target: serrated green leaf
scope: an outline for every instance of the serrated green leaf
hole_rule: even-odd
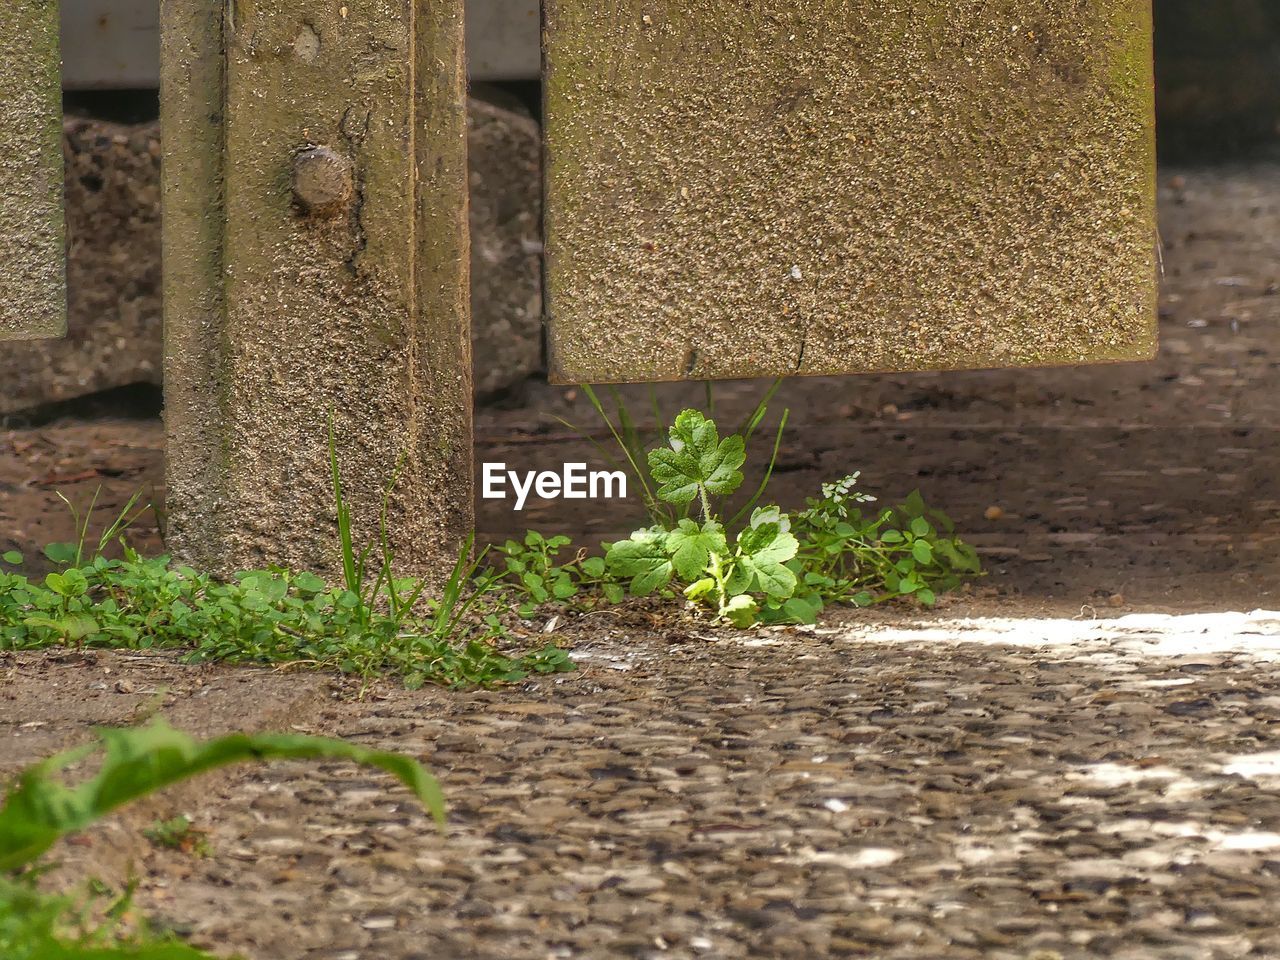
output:
[[[780,529],[778,523],[768,522],[756,527],[748,527],[739,535],[737,543],[739,553],[734,574],[731,578],[734,587],[742,586],[742,592],[762,592],[773,598],[784,599],[794,594],[798,581],[795,573],[784,564],[796,556],[799,546],[798,541],[791,533]]]
[[[606,556],[606,564],[613,575],[624,578],[631,578],[630,591],[635,596],[647,596],[669,583],[675,571],[665,549],[666,531],[649,529],[637,531],[630,539],[613,543]]]
[[[676,504],[688,504],[698,497],[700,488],[710,495],[725,496],[735,492],[744,480],[740,468],[746,460],[744,438],[734,435],[721,440],[714,422],[695,410],[685,410],[677,418],[670,430],[670,447],[653,450],[648,455],[650,470],[660,485],[658,496],[665,501]]]
[[[765,506],[754,509],[750,522],[750,527],[757,528],[771,523],[776,525],[781,532],[789,532],[791,528],[791,517],[776,505]]]
[[[684,581],[693,581],[706,571],[712,553],[722,556],[728,552],[728,545],[723,527],[717,521],[709,520],[701,525],[688,518],[680,520],[678,528],[667,535],[666,547],[676,574]]]

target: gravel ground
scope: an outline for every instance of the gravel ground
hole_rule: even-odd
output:
[[[1002,617],[1007,605],[987,602],[980,619],[910,618],[750,636],[654,632],[639,613],[568,634],[583,672],[498,693],[379,691],[361,703],[336,703],[294,726],[417,754],[441,776],[451,803],[445,835],[385,782],[349,767],[283,764],[243,773],[184,808],[212,832],[213,858],[195,861],[171,852],[146,853],[142,903],[197,942],[267,960],[426,960],[432,958],[756,957],[1223,958],[1280,956],[1280,796],[1280,614],[1022,620]]]

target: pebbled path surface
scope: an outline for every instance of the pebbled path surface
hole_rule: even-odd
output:
[[[152,854],[142,902],[200,942],[267,960],[425,960],[431,958],[709,957],[1224,958],[1280,955],[1280,613],[1098,621],[989,619],[851,623],[817,633],[663,638],[621,623],[575,642],[583,673],[501,693],[383,692],[326,711],[317,728],[421,756],[441,776],[452,806],[445,836],[384,782],[348,767],[284,764],[225,783],[195,815],[211,827],[215,858],[197,862],[169,852]]]

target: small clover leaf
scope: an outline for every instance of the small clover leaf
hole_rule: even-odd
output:
[[[45,547],[44,553],[47,558],[54,563],[61,566],[68,566],[75,561],[77,553],[76,545],[69,543],[52,543]]]
[[[932,563],[934,558],[933,549],[927,541],[922,540],[915,540],[912,544],[912,554],[915,560],[922,564],[928,564]]]

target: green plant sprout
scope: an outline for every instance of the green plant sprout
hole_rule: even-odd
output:
[[[344,493],[336,445],[331,431],[329,448],[343,580],[336,588],[316,574],[276,568],[239,572],[228,583],[164,557],[145,558],[127,545],[123,535],[140,512],[136,495],[104,530],[93,550],[88,527],[97,495],[83,515],[72,507],[79,542],[50,545],[44,555],[59,568],[38,581],[21,574],[22,554],[8,551],[0,559],[0,650],[28,650],[64,645],[127,649],[178,649],[188,660],[295,664],[334,669],[367,682],[384,675],[396,676],[412,689],[429,683],[452,687],[498,685],[517,682],[529,676],[574,670],[568,655],[551,643],[520,652],[497,616],[496,587],[501,575],[473,554],[473,541],[464,543],[438,597],[428,596],[425,581],[397,576],[387,528],[387,507],[395,476],[384,489],[377,541],[361,548],[355,546],[351,511]],[[114,539],[122,546],[119,560],[104,553]]]
[[[158,720],[144,728],[99,730],[99,744],[73,750],[38,763],[21,773],[0,808],[0,956],[8,960],[211,960],[210,955],[174,940],[147,933],[127,934],[121,922],[131,903],[132,889],[107,909],[105,922],[91,922],[87,908],[70,898],[43,894],[36,885],[44,869],[39,860],[60,838],[82,830],[126,804],[171,785],[216,768],[251,760],[344,760],[373,767],[391,775],[409,789],[440,826],[444,825],[445,805],[438,783],[418,762],[403,755],[373,750],[339,740],[293,734],[235,734],[200,742]],[[103,759],[96,774],[76,786],[65,785],[59,776],[68,766],[99,752]]]
[[[585,392],[639,482],[652,524],[604,547],[603,559],[579,553],[569,563],[556,563],[560,552],[571,545],[568,538],[529,532],[523,542],[509,541],[501,549],[505,583],[520,596],[520,612],[527,617],[543,604],[558,602],[589,609],[593,597],[612,604],[630,596],[681,595],[695,608],[731,625],[814,623],[827,605],[844,603],[863,607],[909,596],[927,606],[982,570],[975,550],[956,536],[953,524],[944,514],[927,506],[917,490],[894,508],[867,509],[876,499],[856,489],[861,475],[855,473],[821,487],[821,496],[808,499],[806,508],[788,513],[775,505],[760,506],[772,477],[789,414],[783,413],[762,478],[746,501],[726,519],[728,503],[742,490],[749,443],[766,416],[768,404],[778,386],[776,381],[737,431],[723,438],[711,416],[692,409],[681,412],[666,432],[665,443],[641,454],[641,434],[618,395],[614,394],[616,425],[590,387]]]
[[[21,574],[21,554],[0,554],[0,650],[37,649],[54,645],[183,650],[188,660],[300,664],[335,669],[368,682],[383,674],[399,677],[406,685],[493,686],[575,669],[567,653],[552,644],[519,651],[500,616],[505,598],[525,620],[553,603],[582,611],[654,594],[687,601],[694,610],[730,625],[813,623],[830,604],[868,606],[908,596],[927,606],[982,571],[975,550],[956,535],[952,522],[915,492],[893,508],[874,508],[875,499],[857,490],[858,473],[828,484],[799,511],[764,504],[789,416],[783,412],[760,481],[741,504],[750,444],[765,420],[776,381],[735,432],[723,437],[711,416],[692,409],[681,412],[654,448],[643,452],[644,435],[615,392],[616,424],[592,389],[584,388],[643,490],[651,524],[593,555],[574,549],[568,537],[532,532],[474,556],[472,539],[464,543],[438,597],[428,596],[425,581],[397,576],[388,525],[388,504],[396,477],[383,489],[377,537],[357,548],[332,428],[328,440],[343,581],[335,587],[316,574],[275,568],[243,572],[224,582],[164,557],[144,558],[128,546],[123,535],[141,511],[134,496],[93,545],[88,526],[93,504],[83,515],[73,509],[78,542],[51,545],[44,554],[60,568],[36,582]],[[120,560],[104,556],[113,538],[123,546]]]
[[[211,856],[212,851],[207,832],[194,826],[186,815],[179,815],[167,820],[158,821],[143,831],[143,835],[154,845],[161,848],[178,851],[196,858],[205,858]]]

